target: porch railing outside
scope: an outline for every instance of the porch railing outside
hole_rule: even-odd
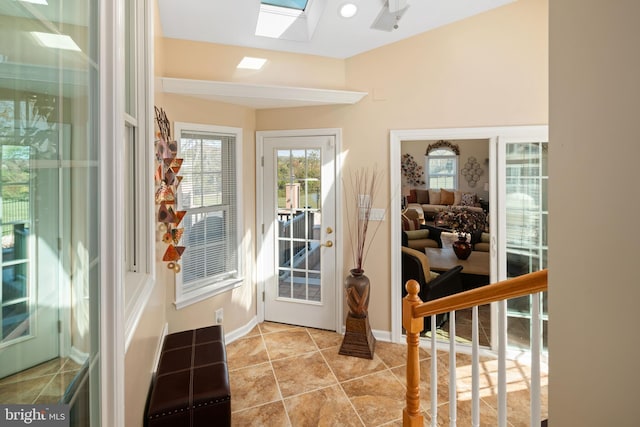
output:
[[[449,383],[449,426],[457,426],[456,376],[455,310],[471,308],[473,313],[472,332],[472,426],[480,426],[479,357],[478,306],[494,302],[499,303],[498,383],[498,427],[507,427],[506,346],[507,339],[506,326],[506,299],[547,291],[547,270],[542,270],[447,297],[423,303],[418,296],[419,284],[412,279],[406,283],[407,295],[403,300],[402,322],[407,336],[406,395],[406,406],[403,412],[403,426],[424,426],[424,419],[420,406],[420,374],[419,357],[420,333],[423,328],[423,317],[431,316],[431,332],[436,330],[435,315],[450,312]],[[541,350],[540,339],[539,298],[534,298],[531,347],[531,407],[530,426],[540,426],[540,360]],[[437,357],[432,357],[430,377],[431,426],[437,426],[438,412],[438,402]],[[431,333],[431,355],[436,355],[436,333]]]

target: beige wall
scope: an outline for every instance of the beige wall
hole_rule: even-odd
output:
[[[173,272],[169,271],[163,261],[157,264],[159,282],[165,284],[167,292],[166,297],[167,318],[170,332],[180,331],[213,324],[215,319],[215,309],[224,308],[224,327],[227,332],[232,331],[246,325],[256,314],[254,270],[255,258],[255,110],[227,104],[210,102],[182,96],[162,94],[157,97],[156,105],[163,108],[171,122],[183,122],[235,127],[243,129],[242,164],[243,189],[241,192],[243,208],[244,233],[241,252],[243,257],[245,280],[241,287],[179,310],[175,309],[175,285]],[[161,258],[166,245],[160,242],[157,259]]]
[[[634,177],[640,156],[640,141],[638,137],[638,119],[640,115],[640,57],[638,48],[640,3],[634,1],[604,2],[593,0],[564,0],[550,3],[550,100],[549,283],[550,421],[553,426],[640,426],[638,402],[640,335],[638,331],[638,303],[640,299],[640,281],[638,277],[638,243],[640,236],[636,218],[640,208],[638,184]],[[602,194],[622,203],[602,203]]]
[[[547,122],[547,31],[547,0],[521,0],[512,4],[407,40],[347,59],[347,86],[355,90],[367,91],[370,95],[354,106],[268,110],[258,110],[257,115],[257,130],[332,127],[343,127],[345,170],[376,164],[387,171],[389,162],[389,130],[398,129],[543,124]],[[379,231],[375,238],[376,251],[371,252],[364,268],[372,281],[372,293],[370,303],[370,321],[373,329],[389,331],[391,327],[390,310],[390,230],[387,226]],[[381,192],[381,197],[389,198],[388,186]],[[345,264],[343,273],[347,274],[350,264]],[[346,247],[344,254],[351,253]]]
[[[224,81],[289,86],[310,87],[330,89],[345,89],[345,65],[343,60],[309,55],[303,55],[257,49],[242,48],[231,46],[166,38],[164,42],[164,53],[165,57],[163,77],[169,77],[202,80]],[[268,59],[261,71],[249,70],[239,70],[235,68],[244,56],[258,57]]]

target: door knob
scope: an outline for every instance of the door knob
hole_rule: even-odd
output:
[[[331,227],[327,227],[326,232],[327,234],[331,234],[333,233],[333,229]]]
[[[328,241],[325,243],[320,245],[326,247],[331,247],[333,246],[333,242],[332,241]]]

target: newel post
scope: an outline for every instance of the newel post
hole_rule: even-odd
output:
[[[407,354],[406,377],[407,388],[406,395],[406,405],[403,411],[403,426],[418,426],[422,427],[424,422],[420,409],[420,392],[419,388],[420,382],[419,351],[420,333],[423,328],[423,318],[413,318],[412,311],[414,306],[421,304],[422,302],[418,295],[420,287],[417,281],[413,280],[409,280],[405,286],[408,293],[403,299],[402,306],[402,323],[406,332],[407,340]]]

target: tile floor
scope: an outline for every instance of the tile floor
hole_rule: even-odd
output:
[[[59,402],[76,375],[80,372],[81,366],[70,359],[66,358],[56,358],[27,370],[4,378],[0,380],[0,403],[27,404],[42,404],[55,403]]]
[[[337,354],[343,337],[333,332],[267,322],[257,325],[249,334],[227,345],[227,350],[232,396],[232,424],[236,426],[401,426],[405,392],[406,346],[377,341],[373,361]],[[522,363],[508,362],[507,380],[508,390],[509,426],[529,426],[529,367]],[[480,384],[481,404],[481,426],[497,426],[497,361],[483,357],[481,364]],[[471,357],[460,353],[457,357],[457,418],[459,426],[471,426]],[[438,425],[449,425],[448,352],[438,352]],[[425,418],[425,425],[429,425],[431,418],[428,377],[432,358],[429,352],[421,349],[421,403]],[[547,418],[547,373],[542,377],[541,416]]]

